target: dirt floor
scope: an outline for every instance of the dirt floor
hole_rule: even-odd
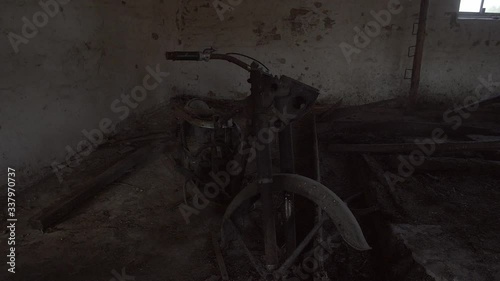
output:
[[[406,203],[403,208],[408,216],[403,220],[398,220],[392,224],[393,231],[409,248],[415,261],[425,267],[427,273],[438,280],[500,280],[500,241],[497,236],[500,231],[500,221],[498,217],[500,213],[500,182],[497,175],[485,175],[472,178],[469,174],[449,173],[436,173],[417,176],[399,189],[397,197]]]
[[[213,201],[197,215],[191,216],[188,225],[178,209],[184,201],[183,189],[184,177],[176,171],[169,146],[175,138],[171,133],[172,122],[160,111],[153,113],[146,119],[125,129],[125,134],[117,136],[88,157],[82,165],[67,173],[62,185],[53,174],[32,187],[23,187],[17,194],[18,210],[16,278],[0,273],[0,280],[75,281],[101,280],[105,281],[134,280],[141,281],[168,280],[221,281],[211,234],[219,234],[221,218],[225,209],[223,201]],[[480,173],[435,171],[416,174],[390,192],[371,175],[368,169],[358,165],[359,156],[328,152],[329,139],[325,138],[320,144],[322,182],[344,199],[362,191],[370,190],[372,196],[362,196],[362,200],[354,200],[351,207],[358,209],[378,205],[378,210],[357,216],[373,250],[361,253],[353,250],[339,240],[325,266],[331,280],[368,281],[440,280],[453,281],[479,281],[500,280],[500,219],[500,195],[498,174],[485,172]],[[157,145],[167,144],[167,149],[139,168],[131,171],[112,185],[103,187],[101,192],[59,224],[43,232],[32,225],[32,218],[41,210],[67,195],[82,182],[129,154],[136,148],[153,142]],[[230,240],[222,250],[231,281],[260,280],[240,247]],[[386,169],[391,169],[390,160],[382,156],[375,156]],[[248,214],[250,224],[258,222],[258,210]],[[0,244],[5,245],[8,234],[6,230],[0,237]],[[258,246],[250,247],[256,256],[260,254]],[[333,236],[334,230],[327,225],[324,229]],[[296,274],[294,280],[310,280]],[[248,232],[247,237],[259,234]]]

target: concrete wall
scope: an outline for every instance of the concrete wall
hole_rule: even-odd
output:
[[[412,60],[406,56],[407,47],[414,44],[415,37],[411,35],[412,27],[418,15],[419,1],[401,0],[401,5],[390,5],[390,0],[276,1],[222,0],[234,4],[234,10],[218,15],[210,0],[153,0],[131,1],[101,0],[67,1],[38,29],[38,33],[25,44],[19,44],[17,54],[8,39],[11,32],[22,35],[23,17],[32,20],[34,14],[42,9],[36,1],[3,0],[0,11],[0,26],[4,39],[0,40],[0,143],[1,175],[8,165],[22,170],[22,174],[33,179],[54,161],[62,162],[67,154],[66,145],[75,148],[84,137],[81,131],[96,129],[103,118],[110,118],[115,123],[128,119],[111,108],[113,101],[123,102],[121,94],[129,94],[135,86],[141,85],[148,65],[171,73],[130,114],[135,114],[164,101],[173,93],[208,95],[224,98],[244,98],[248,90],[246,75],[235,66],[223,62],[203,63],[165,62],[164,55],[165,50],[200,50],[211,46],[222,52],[241,52],[255,57],[267,64],[275,74],[288,74],[321,89],[323,102],[343,100],[344,104],[358,104],[407,95],[409,82],[403,79],[404,70],[411,67]],[[458,10],[458,0],[432,0],[422,78],[422,98],[438,102],[460,101],[478,86],[477,76],[491,74],[500,81],[500,21],[452,21],[449,13]],[[399,12],[391,15],[390,23],[352,56],[349,64],[339,45],[343,42],[354,47],[355,27],[361,28],[374,19],[370,12],[388,9],[388,5]]]

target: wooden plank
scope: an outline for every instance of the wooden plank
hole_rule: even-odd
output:
[[[394,187],[388,185],[384,174],[384,170],[382,166],[371,156],[363,153],[363,157],[369,168],[374,174],[379,182],[385,186],[388,186],[389,188],[391,192],[395,192]]]
[[[469,174],[490,174],[495,177],[500,176],[500,161],[490,161],[482,159],[466,159],[450,157],[429,157],[431,158],[426,158],[422,165],[415,166],[416,170],[422,172],[446,171],[461,172],[465,172]],[[408,156],[401,156],[397,157],[393,156],[388,156],[390,157],[388,162],[393,169],[397,169],[401,162],[399,157],[403,157],[409,163],[410,160]]]
[[[500,130],[497,128],[493,128],[463,125],[456,129],[450,124],[434,122],[427,122],[403,120],[387,120],[383,121],[357,120],[353,121],[349,120],[343,121],[335,121],[319,124],[318,133],[322,138],[327,138],[342,134],[364,134],[382,135],[393,136],[431,136],[433,131],[437,128],[442,129],[447,136],[458,138],[462,137],[464,138],[468,135],[480,135],[491,136],[500,135]],[[400,117],[388,117],[396,119]]]
[[[367,154],[363,154],[363,157],[368,167],[375,176],[380,184],[381,184],[388,193],[393,202],[393,203],[396,206],[403,204],[397,195],[396,190],[397,183],[394,185],[389,184],[385,176],[385,171],[381,164],[373,157]],[[381,206],[389,206],[392,205],[388,202],[378,202],[383,204]],[[368,184],[371,185],[373,184]]]
[[[75,186],[75,191],[71,194],[52,205],[44,209],[31,219],[31,224],[38,229],[44,230],[61,222],[69,215],[103,190],[112,183],[119,179],[133,168],[147,161],[151,155],[153,150],[152,146],[147,146],[137,150],[116,163],[100,174],[92,178],[80,185]]]
[[[384,153],[388,154],[407,153],[417,150],[421,151],[421,147],[427,147],[430,145],[426,143],[392,143],[390,144],[384,143],[382,144],[333,144],[329,145],[328,150],[332,152],[368,153]],[[470,142],[453,142],[438,144],[437,143],[435,152],[469,151],[493,151],[500,150],[500,141],[495,141],[477,142],[474,141]]]
[[[374,108],[383,107],[394,107],[394,105],[400,103],[399,99],[393,98],[395,99],[389,99],[361,105],[340,108],[335,105],[333,105],[330,109],[323,112],[317,117],[317,122],[324,122],[338,119],[347,117],[356,114],[361,113]]]

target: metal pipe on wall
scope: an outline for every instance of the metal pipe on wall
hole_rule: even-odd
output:
[[[419,86],[420,82],[420,78],[423,55],[424,45],[426,34],[426,28],[427,18],[428,14],[429,0],[421,0],[418,28],[417,35],[417,40],[415,49],[415,53],[413,63],[411,84],[409,96],[410,101],[410,105],[415,105],[418,95]]]

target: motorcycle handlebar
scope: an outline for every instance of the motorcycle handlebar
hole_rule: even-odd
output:
[[[200,61],[202,57],[200,52],[166,52],[166,59],[176,61],[176,60],[187,61]]]
[[[251,71],[251,66],[244,62],[239,59],[227,54],[218,54],[199,52],[191,52],[193,51],[181,52],[177,51],[175,52],[166,52],[166,59],[174,61],[199,61],[220,60],[224,60],[235,64],[247,71]]]

